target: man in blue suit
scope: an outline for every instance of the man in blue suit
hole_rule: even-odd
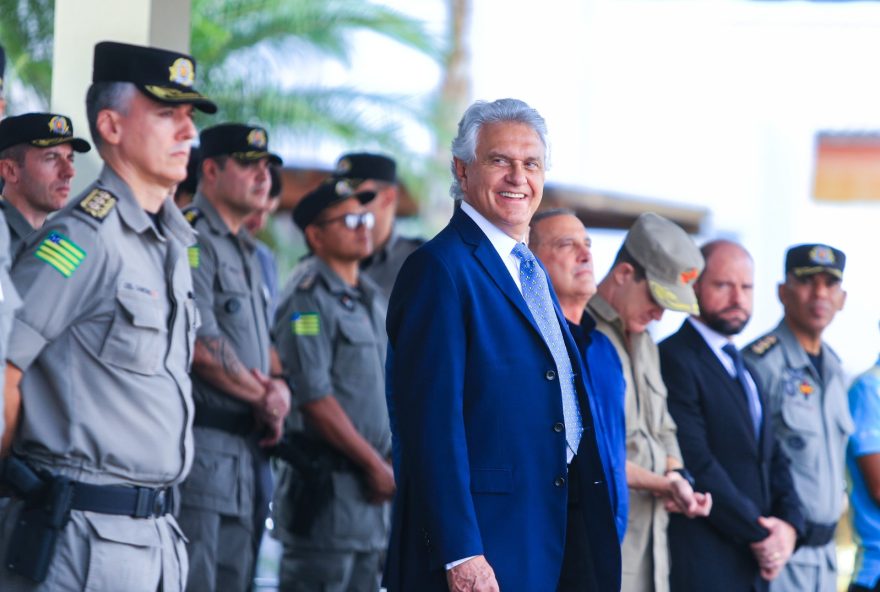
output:
[[[447,227],[408,258],[398,277],[389,305],[387,324],[389,342],[387,395],[395,440],[398,493],[394,504],[385,583],[389,591],[617,591],[621,575],[619,547],[577,349],[545,274],[523,242],[531,217],[542,199],[546,157],[545,120],[521,100],[504,99],[490,103],[477,102],[465,112],[452,146],[454,179],[451,192],[460,204]]]

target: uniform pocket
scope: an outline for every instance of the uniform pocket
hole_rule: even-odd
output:
[[[239,459],[236,455],[219,450],[209,449],[198,443],[189,475],[181,486],[181,496],[183,505],[234,515],[238,513],[240,492]]]
[[[162,550],[153,521],[97,514],[85,514],[85,518],[92,530],[89,542],[89,563],[85,591],[124,590],[128,592],[155,592],[159,587],[162,569]]]
[[[355,317],[351,319],[341,318],[338,325],[340,337],[336,345],[336,358],[334,366],[345,369],[346,374],[350,376],[365,375],[372,375],[381,364],[378,360],[378,350],[376,336],[366,317]]]
[[[819,450],[823,445],[820,441],[821,425],[820,409],[808,402],[801,401],[792,396],[786,396],[782,403],[780,414],[782,422],[776,436],[784,451],[791,460],[793,470],[804,475],[811,475],[818,467]]]
[[[151,375],[157,372],[165,350],[165,335],[167,331],[160,306],[155,298],[149,295],[126,290],[117,292],[117,308],[109,331],[101,349],[101,358],[110,364],[141,374]]]

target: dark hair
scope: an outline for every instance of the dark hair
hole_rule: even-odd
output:
[[[634,270],[634,277],[635,281],[641,281],[646,278],[645,267],[637,261],[628,250],[625,245],[622,245],[616,256],[611,268],[623,263],[626,263],[632,266]]]

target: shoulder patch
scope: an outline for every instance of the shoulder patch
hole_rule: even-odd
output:
[[[311,289],[315,284],[318,274],[316,271],[310,271],[303,276],[300,280],[297,285],[297,290],[307,291]]]
[[[749,346],[749,350],[753,353],[759,356],[763,356],[772,349],[780,342],[776,335],[771,334],[758,339]]]
[[[105,190],[98,189],[94,189],[83,199],[76,205],[76,209],[81,211],[88,215],[92,218],[101,222],[106,218],[115,206],[117,202],[117,198]]]
[[[200,254],[199,245],[195,244],[187,248],[187,252],[188,260],[189,264],[192,269],[196,269],[199,267],[200,259]]]
[[[57,231],[51,231],[38,246],[34,254],[39,259],[47,263],[66,278],[71,277],[87,255],[82,249],[71,240]]]
[[[196,222],[203,217],[203,214],[199,208],[194,206],[190,206],[182,212],[185,219],[189,222],[191,226],[195,226]]]
[[[316,336],[320,334],[320,318],[318,312],[292,312],[290,319],[291,330],[293,335],[302,336]]]

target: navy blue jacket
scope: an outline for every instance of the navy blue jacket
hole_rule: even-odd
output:
[[[465,212],[457,211],[447,227],[409,257],[400,272],[390,300],[387,322],[389,341],[387,390],[398,451],[397,486],[385,579],[388,591],[446,591],[445,564],[470,556],[485,554],[504,592],[530,592],[555,589],[561,571],[567,519],[566,448],[561,397],[554,361],[513,279],[487,237]],[[620,590],[619,547],[576,347],[553,295],[556,311],[574,369],[585,431],[576,457],[586,515],[586,526],[595,572],[583,591],[606,592]]]

